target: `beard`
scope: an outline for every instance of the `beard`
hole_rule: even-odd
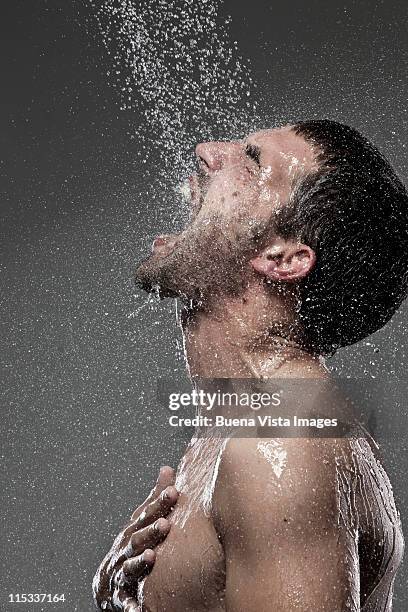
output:
[[[174,248],[166,255],[153,254],[138,266],[135,276],[136,284],[148,292],[155,292],[161,297],[177,297],[188,303],[194,302],[202,305],[222,295],[239,295],[244,289],[250,271],[249,260],[256,255],[268,233],[268,224],[264,222],[257,222],[234,218],[228,221],[224,216],[215,214],[206,218],[205,222],[196,220],[177,237]]]

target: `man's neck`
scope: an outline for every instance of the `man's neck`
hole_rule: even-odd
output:
[[[187,359],[191,377],[208,378],[271,378],[275,377],[312,378],[327,377],[327,372],[323,360],[306,349],[297,338],[294,325],[290,318],[277,317],[268,327],[264,325],[265,313],[248,308],[244,299],[229,301],[211,311],[189,313],[184,322],[183,329]]]

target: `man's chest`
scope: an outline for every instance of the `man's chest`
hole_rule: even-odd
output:
[[[198,440],[188,450],[179,468],[176,485],[181,494],[170,520],[172,525],[166,540],[156,549],[157,556],[154,568],[142,586],[143,611],[148,612],[172,612],[205,611],[220,612],[224,610],[225,564],[223,549],[213,524],[211,513],[212,496],[217,474],[217,467],[227,440]]]
[[[156,562],[152,572],[145,580],[142,591],[143,612],[173,612],[204,611],[220,612],[224,610],[223,599],[225,584],[224,553],[211,521],[203,514],[196,512],[182,529],[178,524],[173,524],[168,537],[157,550]],[[186,502],[181,498],[178,503]]]

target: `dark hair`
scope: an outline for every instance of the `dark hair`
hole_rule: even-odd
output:
[[[314,269],[301,283],[300,317],[308,343],[318,352],[331,354],[339,347],[354,343],[379,329],[387,322],[406,296],[408,264],[408,198],[407,191],[389,163],[373,145],[354,128],[328,120],[314,120],[296,123],[292,128],[315,148],[319,170],[304,177],[294,187],[290,203],[278,221],[278,229],[284,235],[298,238],[315,250],[317,261]]]

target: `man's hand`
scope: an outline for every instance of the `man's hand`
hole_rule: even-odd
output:
[[[125,612],[137,612],[139,609],[137,601],[137,588],[139,580],[151,570],[155,561],[155,553],[152,549],[165,539],[170,530],[170,522],[165,518],[170,512],[178,500],[178,493],[174,486],[175,480],[175,474],[172,468],[166,466],[161,468],[156,484],[147,498],[134,512],[127,526],[117,536],[111,548],[98,569],[93,581],[93,592],[95,603],[100,610],[112,611],[121,610]]]

